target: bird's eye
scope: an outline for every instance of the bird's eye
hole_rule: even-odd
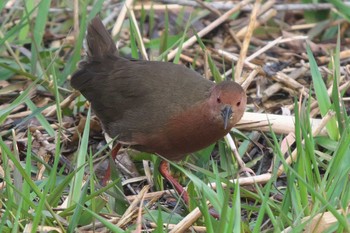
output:
[[[220,97],[217,97],[217,103],[221,103],[221,101]]]
[[[239,107],[241,103],[240,101],[238,102],[237,102],[236,106]]]

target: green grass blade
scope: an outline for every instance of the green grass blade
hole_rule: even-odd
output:
[[[167,56],[169,52],[177,46],[179,46],[180,43],[182,43],[182,36],[180,37],[176,36],[174,37],[170,37],[174,40],[170,47],[168,48],[160,55],[156,58],[154,60],[158,61],[162,61],[162,60],[166,61],[167,59],[166,55]],[[152,40],[154,41],[157,39]]]
[[[311,73],[315,91],[320,111],[323,117],[324,117],[331,108],[331,102],[329,97],[327,93],[327,89],[320,73],[315,59],[312,53],[309,44],[307,47],[307,52],[310,64]],[[337,124],[335,119],[333,118],[327,123],[326,128],[331,138],[331,139],[336,140],[339,138],[339,133]]]
[[[9,0],[5,0],[1,2],[0,3],[0,13],[2,11],[8,1]]]
[[[0,67],[2,67],[11,72],[15,74],[24,75],[22,76],[26,77],[31,80],[34,81],[38,78],[37,77],[21,69],[21,67],[17,66],[16,67],[15,69],[14,64],[13,62],[11,63],[9,64],[11,65],[8,65],[4,63],[0,63]],[[45,87],[45,84],[41,84],[44,85]],[[17,65],[19,64],[15,64]]]
[[[321,202],[323,206],[329,210],[339,222],[342,226],[349,230],[349,227],[347,222],[343,216],[339,213],[334,205],[328,200],[324,198],[323,193],[321,193],[314,189],[314,187],[309,184],[306,180],[302,179],[298,173],[288,164],[286,162],[283,158],[281,161],[286,170],[288,170],[294,174],[296,178],[297,178],[302,182],[304,183],[308,190],[308,192],[315,196],[317,199],[317,201]],[[350,138],[349,136],[345,139],[347,139],[350,144]],[[349,146],[349,144],[346,145]],[[279,157],[282,158],[284,157]]]
[[[151,3],[151,7],[148,14],[149,16],[149,28],[148,35],[151,37],[153,34],[153,32],[155,24],[155,11],[153,7],[153,0]]]
[[[47,201],[50,205],[51,206],[57,206],[57,205],[61,198],[64,192],[72,181],[73,177],[75,176],[77,172],[81,170],[84,166],[82,166],[70,173],[66,176],[64,178],[61,182],[55,185],[53,190],[47,195]]]
[[[100,196],[96,196],[96,198],[91,199],[91,202],[89,206],[89,209],[95,213],[100,213],[106,206],[107,201],[104,197]],[[94,216],[93,216],[88,212],[83,209],[81,215],[80,214],[78,225],[87,225],[91,223],[95,220]],[[82,200],[83,201],[79,204],[83,205],[84,203],[89,204],[84,201]],[[74,221],[73,217],[72,219],[72,223]]]
[[[163,223],[164,225],[161,208],[159,208],[161,206],[158,206],[158,214],[157,218],[155,220],[157,223],[157,228],[155,229],[155,233],[163,233]]]
[[[56,108],[56,112],[57,120],[59,124],[59,126],[61,126],[59,129],[60,132],[59,132],[61,135],[62,120],[62,112],[60,104],[61,102],[61,96],[59,92],[59,86],[58,81],[59,83],[58,76],[53,66],[51,66],[53,79],[53,92],[55,99]]]
[[[31,165],[32,159],[31,161],[32,143],[32,135],[29,130],[27,134],[27,143],[28,141],[27,148],[26,157],[25,172],[26,172],[29,177],[31,173],[31,169],[32,163]],[[30,196],[30,186],[27,182],[23,182],[22,192],[23,196],[28,197]],[[29,202],[24,201],[23,204],[23,209],[26,213],[29,209],[30,205],[31,202],[27,203]]]
[[[211,215],[210,215],[206,199],[203,195],[200,199],[201,202],[199,206],[202,214],[203,215],[206,229],[206,232],[210,233],[214,233],[214,229],[213,227]],[[204,193],[206,191],[202,190],[201,191],[200,193]]]
[[[148,36],[146,35],[145,34],[145,29],[146,15],[147,17],[146,11],[143,4],[141,5],[140,20],[140,32],[142,37]]]
[[[233,209],[232,213],[230,217],[231,221],[230,221],[233,227],[233,232],[241,232],[241,224],[242,220],[241,216],[242,216],[241,208],[241,204],[240,187],[239,182],[236,182],[235,185],[234,189],[233,198],[232,209]],[[227,196],[229,194],[228,192]],[[231,228],[230,226],[229,230]],[[229,189],[228,190],[229,192]]]
[[[88,17],[88,21],[92,20],[100,11],[101,13],[102,6],[103,8],[103,3],[106,1],[102,0],[97,0],[93,5],[90,12],[89,11]]]
[[[306,169],[310,169],[305,165],[305,150],[303,149],[302,134],[301,130],[303,126],[301,125],[299,108],[298,103],[296,97],[295,100],[294,110],[295,116],[295,136],[297,149],[298,153],[297,162],[297,168],[296,168],[298,172],[304,181],[306,178]],[[308,204],[308,200],[307,189],[303,184],[303,182],[298,182],[299,184],[300,191],[298,192],[290,191],[291,196],[294,194],[300,194],[300,205],[296,205],[299,206],[307,206]],[[309,214],[308,208],[304,208],[304,214],[307,215]],[[290,181],[293,182],[294,175],[290,172]],[[288,182],[289,184],[289,190],[291,190],[294,186]],[[300,213],[300,211],[296,211],[296,213]]]
[[[108,221],[104,218],[97,214],[87,208],[85,208],[81,206],[81,207],[102,223],[105,227],[108,227],[106,228],[112,231],[110,232],[121,233],[126,232],[114,224]]]
[[[225,191],[223,203],[223,208],[220,214],[220,218],[218,222],[217,221],[218,226],[214,229],[218,232],[239,232],[237,231],[233,231],[234,227],[235,218],[234,215],[235,210],[233,209],[236,207],[233,207],[234,203],[232,203],[232,208],[230,203],[231,195],[231,190],[230,186],[233,186],[231,185],[228,180],[228,185],[224,191]],[[221,182],[219,185],[222,186]],[[235,189],[236,190],[235,192],[239,191]]]
[[[139,56],[136,42],[137,38],[136,28],[135,27],[132,20],[129,20],[130,26],[130,42],[132,58],[137,59],[139,59]]]
[[[13,38],[15,38],[16,35],[18,35],[18,33],[20,30],[28,25],[28,18],[24,18],[26,19],[21,19],[14,27],[7,31],[3,38],[0,38],[0,48],[6,42],[11,42]],[[32,13],[35,9],[29,12]]]
[[[18,205],[18,207],[14,221],[14,223],[12,231],[14,233],[16,233],[20,231],[19,228],[21,218],[21,214],[20,214],[22,210],[23,206],[23,199],[21,199]]]
[[[177,52],[174,58],[173,63],[178,64],[180,59],[180,56],[182,52],[182,48],[183,44],[185,41],[186,36],[188,29],[190,25],[190,20],[189,20],[186,25],[184,30],[183,35],[179,44]],[[188,17],[191,18],[191,17],[192,16]]]
[[[203,42],[199,36],[198,35],[196,31],[195,34],[197,41],[199,44],[201,48],[207,57],[208,58],[208,62],[209,68],[213,76],[215,81],[219,83],[220,81],[221,83],[222,79],[221,75],[212,58],[210,55],[210,53],[209,52],[204,52],[206,51],[206,48]]]
[[[72,55],[67,62],[67,64],[64,69],[63,72],[61,72],[59,76],[59,80],[58,84],[61,85],[65,82],[67,77],[73,73],[76,69],[76,64],[80,61],[81,57],[81,50],[83,46],[83,42],[85,37],[85,33],[87,24],[86,20],[87,20],[86,16],[88,15],[87,10],[87,6],[88,2],[86,1],[82,1],[80,2],[81,4],[80,8],[81,10],[79,23],[80,21],[80,29],[79,34],[77,39],[76,37],[76,42],[74,46],[74,50]]]
[[[0,147],[2,150],[2,155],[6,154],[13,163],[16,168],[22,176],[23,178],[28,184],[38,197],[41,200],[43,200],[46,208],[55,219],[56,217],[56,216],[52,209],[48,204],[45,197],[39,188],[32,180],[32,179],[26,172],[23,168],[21,164],[16,158],[15,156],[8,147],[2,139],[2,137],[0,137]],[[60,222],[56,218],[57,223],[61,229],[64,229]],[[7,182],[10,183],[12,182]]]
[[[90,194],[91,195],[87,195],[84,200],[84,203],[89,202],[94,198],[98,197],[100,195],[105,192],[106,192],[112,187],[116,184],[117,181],[110,182],[107,186],[103,187],[95,192]],[[68,207],[61,212],[60,213],[59,215],[62,217],[72,216],[71,215],[72,211],[73,212],[77,205],[77,203],[74,203]]]
[[[315,23],[321,21],[319,20],[324,20],[328,18],[329,12],[329,10],[327,9],[325,10],[305,10],[304,12],[304,16],[307,23]],[[300,2],[305,3],[312,3],[317,4],[323,2],[322,0],[303,0]]]
[[[86,157],[88,146],[90,127],[90,122],[91,110],[89,109],[87,117],[86,116],[86,121],[83,134],[78,152],[76,164],[77,169],[78,168],[84,165],[86,160]],[[78,203],[80,198],[83,181],[84,173],[84,169],[79,170],[76,175],[72,181],[71,186],[69,197],[69,201],[70,205],[74,203]]]
[[[42,45],[41,47],[43,37],[45,30],[47,19],[48,14],[51,2],[51,0],[43,0],[39,2],[38,7],[37,18],[36,16],[35,21],[34,28],[30,28],[31,31],[34,32],[33,35],[31,48],[31,56],[32,74],[37,74],[38,76],[39,77],[46,76],[46,73],[44,71],[43,62],[42,62],[40,57],[40,53],[42,50]]]
[[[30,32],[29,27],[31,26],[28,24],[26,24],[20,31],[19,29],[18,38],[20,41],[24,41],[31,36],[29,34]],[[26,11],[27,12],[31,12],[39,6],[37,4],[35,7],[35,1],[31,0],[27,0],[29,1],[23,1],[24,3],[24,7]],[[28,15],[32,15],[32,13],[22,14],[21,20],[25,20],[29,19]]]
[[[67,231],[70,232],[74,232],[74,229],[78,226],[81,216],[82,218],[83,206],[84,198],[86,195],[88,188],[88,183],[86,183],[80,193],[79,199],[76,203],[77,205],[71,218],[69,224]]]
[[[340,99],[339,85],[338,80],[340,80],[340,30],[338,27],[338,33],[336,49],[334,58],[333,69],[334,70],[333,74],[333,80],[332,99],[334,104],[334,108],[336,115],[339,128],[340,134],[342,134],[345,127],[344,123],[345,119],[344,115],[346,111],[344,103],[342,103],[342,99]],[[343,106],[342,108],[340,107]]]
[[[346,18],[347,21],[350,22],[350,9],[349,5],[345,4],[343,1],[337,0],[331,0],[328,2],[331,2],[336,9],[341,13],[342,17]]]
[[[43,115],[39,112],[39,113],[35,115],[35,116],[39,122],[42,127],[43,125],[43,127],[50,136],[53,137],[55,136],[55,132],[53,128],[52,128],[50,124]],[[36,105],[29,99],[28,98],[25,102],[26,104],[32,112],[35,112],[37,109]]]
[[[349,129],[344,131],[344,132],[338,144],[338,146],[335,152],[332,160],[329,166],[330,174],[329,180],[330,178],[334,182],[328,182],[329,186],[327,190],[328,195],[333,198],[330,200],[338,200],[341,194],[344,190],[344,184],[348,183],[347,176],[349,171],[350,157],[349,158],[350,150],[350,136]]]
[[[34,82],[26,88],[8,107],[4,109],[0,110],[0,125],[5,121],[7,117],[11,112],[14,109],[21,104],[25,102],[33,88],[35,87],[37,82]]]
[[[170,162],[171,165],[175,167],[187,176],[194,184],[197,188],[199,190],[203,190],[204,192],[205,197],[206,197],[217,211],[220,211],[222,208],[221,204],[218,198],[216,193],[209,187],[203,181],[193,174],[180,166],[172,162]]]
[[[32,224],[32,232],[37,232],[37,229],[38,227],[41,222],[45,222],[46,218],[45,214],[44,216],[45,205],[46,199],[44,198],[40,198],[38,204],[34,210],[35,215],[34,216]],[[42,197],[45,197],[47,194],[49,189],[49,185],[46,185],[42,194]]]
[[[169,28],[169,20],[168,9],[167,7],[164,14],[165,14],[164,30],[162,34],[161,35],[160,40],[159,53],[161,54],[165,51],[167,50],[168,46]],[[167,56],[165,56],[165,59],[167,59]],[[167,60],[164,61],[167,62]]]

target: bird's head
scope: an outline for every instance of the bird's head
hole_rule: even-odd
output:
[[[223,127],[223,129],[229,131],[242,117],[244,113],[246,105],[247,98],[245,92],[242,87],[238,84],[232,81],[224,81],[215,85],[211,91],[210,100],[210,104],[211,112],[213,115],[215,121]]]

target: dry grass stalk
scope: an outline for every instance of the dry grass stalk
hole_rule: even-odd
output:
[[[78,0],[74,0],[73,5],[74,3],[73,8],[74,6],[73,15],[73,19],[74,23],[73,28],[73,32],[75,41],[77,41],[79,36],[79,30],[80,32],[79,27],[79,2]]]
[[[135,233],[141,233],[142,231],[142,219],[143,205],[145,196],[145,192],[144,192],[141,200],[140,205],[138,209],[138,214],[136,222],[136,226],[137,226],[134,232]],[[148,185],[147,189],[150,187]],[[147,191],[149,190],[145,190]]]
[[[276,82],[263,91],[262,101],[264,102],[269,98],[276,93],[283,87],[282,83]],[[304,66],[303,66],[300,68],[295,70],[288,75],[288,77],[295,80],[296,79],[304,75],[308,70],[309,69]],[[294,107],[294,105],[290,106],[293,107]]]
[[[257,51],[246,58],[246,61],[250,62],[251,61],[255,58],[264,53],[275,46],[279,44],[291,41],[298,40],[305,40],[309,37],[305,36],[296,36],[288,38],[284,38],[281,36],[272,41],[268,42],[265,46],[261,48]]]
[[[206,227],[200,226],[192,226],[188,228],[187,232],[206,233],[207,231]],[[174,224],[164,224],[164,228],[165,227],[169,230],[173,229],[176,225]],[[156,223],[152,222],[150,222],[149,225],[154,228],[158,227],[158,225]]]
[[[275,10],[280,11],[295,11],[314,10],[312,11],[320,10],[333,9],[334,7],[335,6],[330,3],[317,3],[304,4],[295,3],[285,4],[281,3],[283,4],[276,4],[271,7],[275,9]],[[208,3],[210,6],[219,10],[227,10],[237,5],[232,1],[214,1],[216,2],[212,2]],[[178,4],[182,6],[187,6],[198,7],[197,3],[191,0],[162,0],[163,3],[174,4]],[[251,5],[248,5],[244,7],[243,6],[242,11],[249,12],[253,11]],[[346,5],[350,5],[350,3],[345,2]]]
[[[261,0],[257,0],[254,5],[254,7],[251,15],[250,20],[248,27],[247,33],[245,35],[242,46],[240,51],[240,55],[238,61],[236,65],[235,72],[234,76],[239,83],[241,82],[241,75],[243,68],[244,60],[245,60],[248,49],[250,42],[250,40],[253,34],[253,32],[255,28],[256,20],[259,10],[261,4]]]
[[[235,41],[237,45],[241,48],[242,47],[242,43],[241,42],[238,38],[235,33],[230,27],[228,23],[224,23],[225,32],[226,30],[230,35],[233,40],[234,41]],[[195,0],[196,2],[213,13],[219,17],[222,16],[221,12],[218,10],[212,7],[206,3],[201,0]]]
[[[247,90],[249,86],[251,83],[252,82],[254,81],[255,77],[259,74],[259,70],[261,69],[258,68],[256,69],[255,69],[251,72],[250,73],[248,76],[241,85],[245,91],[246,90]]]
[[[328,227],[329,228],[338,221],[331,212],[326,212],[322,213],[318,213],[317,215],[304,217],[301,222],[303,223],[305,222],[309,222],[306,226],[304,230],[304,232],[327,232]],[[288,227],[281,232],[284,233],[288,233],[293,231],[293,227]],[[348,210],[342,214],[346,215],[350,212]],[[345,211],[339,210],[337,211],[341,213]]]
[[[225,137],[225,141],[229,144],[230,148],[234,155],[239,167],[242,169],[246,167],[244,161],[242,159],[239,154],[236,146],[231,135],[229,134],[228,133]]]
[[[147,177],[145,176],[138,176],[140,177],[135,177],[127,179],[123,181],[122,182],[122,186],[133,183],[138,182],[140,182],[147,179]]]
[[[217,50],[214,50],[214,51],[228,59],[231,59],[233,61],[238,61],[239,57],[233,54],[220,49]],[[258,66],[252,63],[251,63],[245,59],[244,62],[245,65],[251,69],[254,69],[258,67]],[[231,72],[232,74],[232,69]]]
[[[61,100],[60,107],[63,108],[64,108],[70,105],[80,94],[79,92],[75,91],[67,97],[62,101]],[[52,105],[52,106],[42,111],[43,115],[47,116],[45,117],[50,117],[55,115],[57,110],[57,106],[56,105]]]
[[[267,21],[269,17],[270,18],[273,17],[275,10],[270,8],[275,4],[275,2],[274,0],[270,0],[263,4],[261,8],[259,10],[257,14],[257,19],[259,20],[255,23],[254,28],[253,30],[263,23]],[[240,38],[244,38],[249,29],[248,30],[249,25],[242,28],[242,29],[237,32],[237,37]],[[271,15],[268,17],[266,17],[266,15]],[[273,14],[270,13],[273,12]]]
[[[106,229],[105,228],[105,224],[102,223],[96,220],[96,221],[90,224],[80,227],[77,232],[87,232],[96,230],[100,228]],[[108,221],[109,222],[114,224],[118,222],[120,218],[118,217],[111,217],[113,218],[109,218]],[[97,232],[105,232],[101,230]]]
[[[149,185],[150,185],[152,188],[154,184],[152,176],[151,168],[149,164],[149,161],[143,160],[143,166],[145,174],[145,176]]]
[[[28,223],[27,225],[26,223],[24,230],[23,228],[23,232],[35,232],[36,229],[36,232],[54,232],[63,233],[62,229],[58,227],[46,226],[40,226],[42,225],[37,226],[37,229],[36,227],[34,231],[33,224],[34,223]]]
[[[194,61],[196,66],[199,66],[203,65],[197,60],[192,59],[194,58],[188,56],[184,54],[180,54],[180,59],[183,60],[188,63],[193,63]]]
[[[4,181],[2,182],[0,182],[0,190],[4,190],[2,189],[6,188],[6,182]]]
[[[148,191],[150,186],[149,185],[145,185],[142,189],[137,195],[135,199],[133,201],[120,219],[117,224],[119,227],[123,227],[127,225],[129,222],[133,221],[134,217],[135,214],[138,210],[137,206],[144,200],[145,196],[145,195]]]
[[[74,92],[67,97],[60,103],[60,107],[63,108],[68,106],[81,94],[78,92]],[[57,110],[57,106],[55,105],[53,105],[49,107],[42,111],[42,114],[47,117],[51,117],[55,115]],[[30,115],[33,112],[30,110],[26,110],[28,111],[20,111],[22,112],[12,114],[8,116],[9,119],[13,119],[22,118]],[[15,112],[17,110],[15,109],[11,112]],[[51,126],[54,127],[58,127],[56,126]]]
[[[138,24],[133,10],[129,8],[130,9],[129,11],[131,19],[132,20],[135,27],[135,28],[137,35],[137,42],[139,42],[140,51],[144,60],[149,60],[148,55],[146,51],[145,46],[143,42]]]
[[[277,134],[287,134],[295,131],[295,123],[294,125],[295,120],[294,116],[288,116],[272,114],[258,113],[245,112],[242,118],[235,127],[237,129],[250,131],[254,130],[266,132],[270,132],[271,130]],[[312,118],[310,119],[312,128],[314,129],[318,128],[323,120],[319,119]],[[326,135],[326,131],[321,129],[320,135]]]
[[[289,87],[294,91],[296,90],[306,97],[310,96],[309,95],[308,90],[308,88],[307,88],[292,78],[289,77],[289,76],[282,72],[276,72],[278,73],[274,76],[272,76],[273,79],[277,81],[282,83],[288,87]]]
[[[225,13],[199,32],[196,34],[201,38],[223,23],[224,22],[234,13],[238,11],[245,5],[251,2],[253,0],[244,0],[238,4],[233,8]],[[181,48],[184,49],[185,49],[194,44],[197,40],[196,36],[195,35],[193,36],[185,42],[183,44]],[[167,57],[167,60],[169,60],[173,59],[176,55],[179,49],[180,48],[176,48],[176,49],[170,52]]]
[[[133,6],[133,10],[138,11],[143,10],[141,9],[148,10],[146,11],[153,9],[151,10],[157,11],[174,10],[180,10],[184,7],[183,6],[176,4],[166,4],[168,5],[160,4],[154,4],[153,2],[151,3],[138,3]]]
[[[318,103],[315,99],[311,104],[310,108],[312,109],[310,113],[310,116],[313,117],[319,114]],[[338,91],[339,89],[339,93],[349,88],[350,84],[350,81],[347,81],[344,83],[340,86],[339,85]],[[329,96],[330,96],[332,92],[333,87],[332,85],[328,88],[327,92]]]
[[[350,58],[350,50],[343,50],[345,51],[341,51],[339,54],[340,60],[341,60],[345,59]],[[322,64],[328,63],[330,60],[330,56],[326,55],[328,56],[322,56],[317,58],[318,61]]]
[[[59,129],[60,127],[65,129],[69,127],[72,124],[69,122],[63,122],[61,126],[60,126],[57,124],[50,124],[50,127],[55,130]],[[31,131],[40,130],[38,131],[44,130],[46,129],[42,126],[29,126],[29,130]]]
[[[119,14],[116,22],[112,30],[112,35],[113,37],[117,35],[120,31],[128,9],[131,9],[133,1],[134,0],[126,0]]]
[[[28,111],[23,111],[9,115],[8,118],[9,119],[14,119],[23,118],[30,115],[31,113],[32,115],[32,111],[30,110],[26,110]]]
[[[271,179],[272,175],[271,173],[266,173],[264,174],[258,175],[246,177],[241,177],[236,179],[230,180],[231,183],[235,183],[238,182],[240,186],[246,186],[256,184],[264,184],[268,182]],[[218,188],[217,187],[217,185],[214,181],[213,183],[208,184],[208,186],[214,189]],[[223,183],[221,183],[222,187],[225,188],[227,187],[227,184]]]
[[[183,232],[188,229],[196,222],[198,218],[202,216],[202,214],[198,207],[192,211],[184,218],[177,224],[175,225],[169,233],[178,233]],[[207,205],[209,205],[209,202],[207,202]]]
[[[147,193],[143,196],[145,196],[145,200],[149,200],[153,198],[158,198],[158,199],[162,196],[166,194],[173,195],[176,193],[175,190],[171,189],[167,190],[159,191],[148,193]],[[130,196],[126,196],[127,200],[131,202],[132,202],[139,197],[137,196],[139,195],[128,195]]]
[[[314,23],[309,23],[307,24],[295,25],[291,25],[289,28],[290,31],[299,30],[303,30],[312,28],[316,26],[318,24]]]

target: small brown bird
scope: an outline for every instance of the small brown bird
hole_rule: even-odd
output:
[[[117,139],[119,144],[126,145],[136,150],[158,154],[170,160],[179,160],[188,154],[197,151],[210,145],[227,134],[230,130],[241,118],[244,112],[246,104],[246,94],[240,85],[232,81],[224,81],[218,84],[205,79],[199,74],[181,65],[164,62],[133,60],[125,59],[119,56],[114,41],[98,17],[95,17],[89,25],[86,39],[88,47],[87,58],[79,64],[79,68],[73,75],[71,79],[71,86],[80,91],[91,103],[92,108],[101,121],[104,129],[109,136]],[[162,175],[173,184],[179,193],[184,192],[180,184],[168,173],[168,163],[162,162],[159,169]],[[184,193],[184,199],[188,203],[188,196]]]

